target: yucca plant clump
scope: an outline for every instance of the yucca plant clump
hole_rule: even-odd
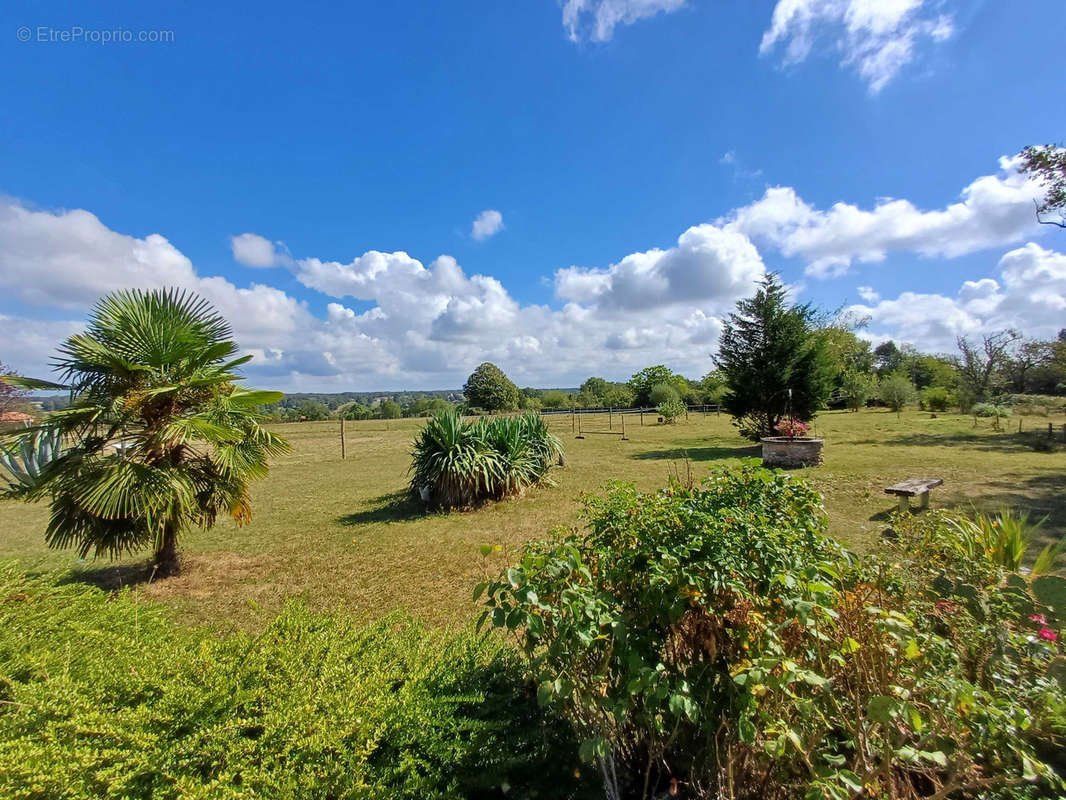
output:
[[[462,508],[474,506],[488,499],[497,500],[522,493],[526,488],[545,481],[548,470],[563,459],[562,444],[548,429],[543,420],[536,414],[464,421],[454,410],[446,410],[431,417],[416,439],[412,453],[411,492],[434,508]]]

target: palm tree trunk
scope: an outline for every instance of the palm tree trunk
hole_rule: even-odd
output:
[[[174,521],[168,520],[165,524],[162,536],[153,558],[153,572],[155,577],[169,577],[179,574],[180,566],[177,545],[178,526]]]

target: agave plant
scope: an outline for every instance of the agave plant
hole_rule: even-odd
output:
[[[67,338],[53,363],[65,384],[20,378],[4,380],[27,389],[68,389],[72,403],[30,431],[36,436],[67,443],[66,450],[43,467],[38,459],[29,483],[22,481],[19,496],[27,500],[51,499],[51,515],[45,538],[52,547],[74,547],[83,557],[91,552],[114,557],[151,546],[155,570],[164,575],[178,571],[178,536],[193,526],[209,528],[224,509],[240,524],[250,519],[249,482],[266,474],[268,459],[288,449],[284,440],[262,428],[257,407],[281,400],[282,394],[239,388],[236,369],[251,357],[234,358],[237,352],[228,324],[203,299],[183,291],[123,291],[104,298],[92,310],[85,333]]]
[[[32,491],[41,479],[43,473],[62,453],[61,434],[57,429],[50,430],[37,430],[19,437],[14,444],[6,447],[0,447],[0,463],[8,472],[10,476],[7,489],[2,493],[6,496],[16,498]]]

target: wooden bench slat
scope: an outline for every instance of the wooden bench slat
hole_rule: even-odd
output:
[[[884,489],[885,494],[912,496],[924,494],[937,487],[943,484],[943,480],[930,478],[926,479],[922,478],[915,478],[906,480]]]

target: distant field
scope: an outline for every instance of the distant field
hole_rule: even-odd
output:
[[[632,481],[645,490],[660,487],[690,459],[695,476],[759,451],[736,435],[727,417],[692,415],[687,423],[665,426],[627,416],[628,441],[601,434],[575,440],[569,417],[550,418],[567,451],[567,467],[551,473],[559,485],[473,512],[425,516],[405,498],[409,447],[420,420],[346,422],[348,460],[340,460],[338,422],[277,425],[295,449],[276,464],[269,478],[254,487],[254,522],[240,529],[227,521],[210,532],[194,531],[183,541],[187,562],[183,576],[137,589],[165,603],[178,618],[219,626],[256,627],[293,596],[306,597],[315,607],[339,609],[372,618],[402,606],[437,624],[464,624],[474,613],[470,591],[485,568],[477,549],[482,543],[503,545],[486,566],[495,572],[525,541],[543,536],[554,525],[579,525],[579,495],[599,490],[609,479]],[[824,496],[832,533],[852,548],[863,548],[876,540],[896,502],[881,489],[906,477],[937,476],[946,482],[933,496],[933,505],[977,506],[988,510],[1010,505],[1049,518],[1043,533],[1048,540],[1066,533],[1066,454],[1033,452],[1014,436],[992,431],[991,420],[941,414],[935,419],[926,413],[868,410],[860,413],[828,412],[817,418],[815,433],[826,438],[825,465],[801,472]],[[47,510],[3,501],[0,505],[0,558],[16,558],[32,569],[75,567],[82,578],[110,585],[137,580],[135,563],[78,563],[70,553],[49,551],[42,542]],[[1050,418],[1059,437],[1065,417],[1022,419],[1025,430],[1045,429]],[[582,418],[584,428],[607,429],[607,416]],[[1017,432],[1018,417],[1005,421],[1005,428]]]

